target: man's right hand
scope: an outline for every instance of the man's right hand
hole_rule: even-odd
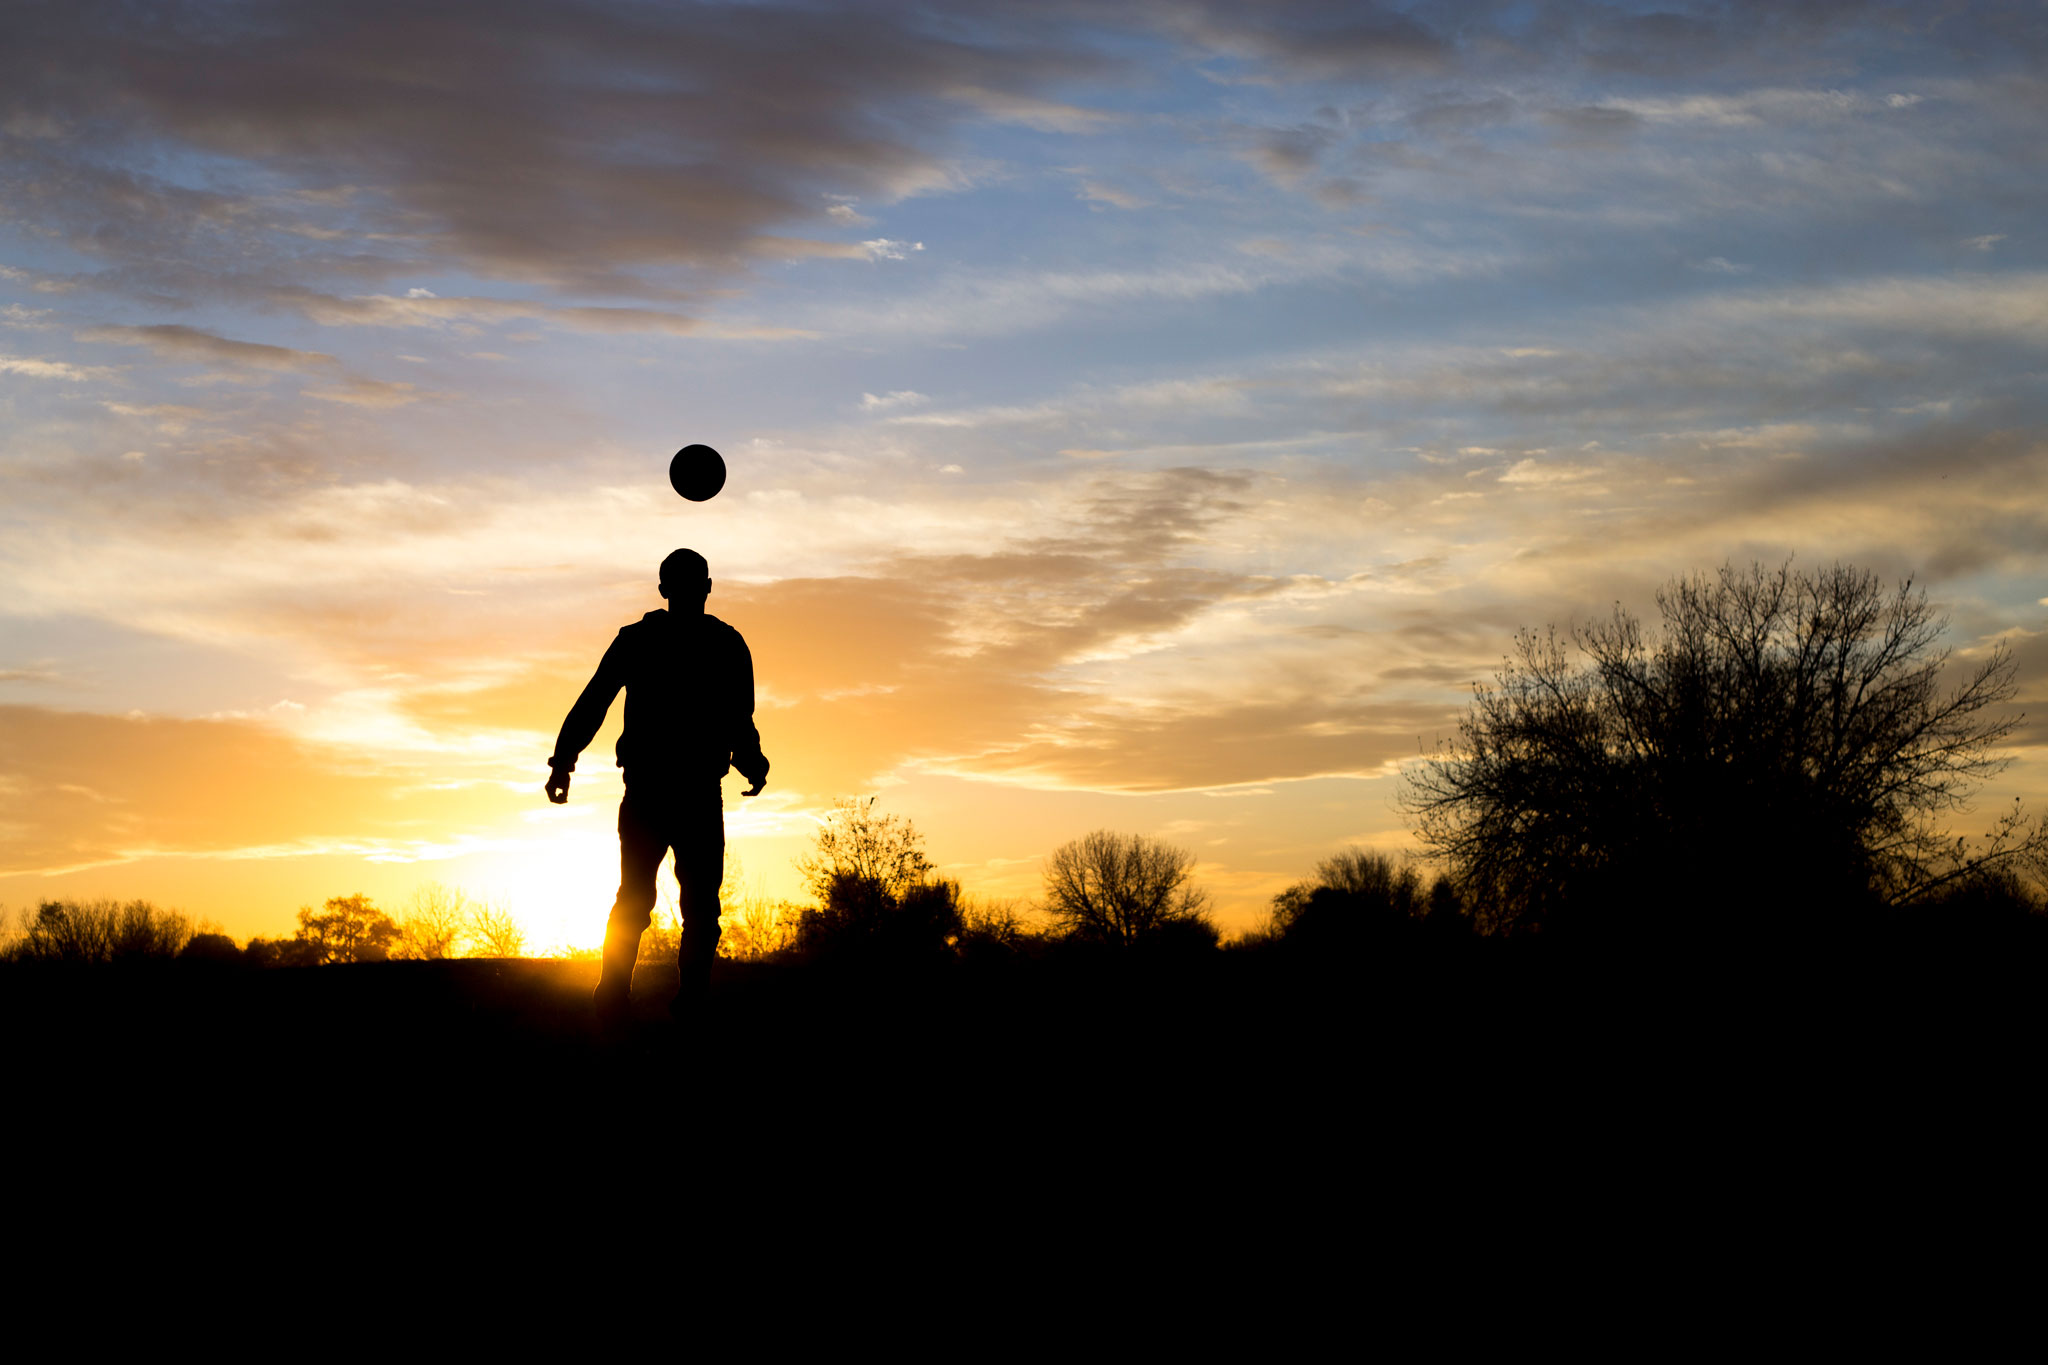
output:
[[[552,803],[559,804],[566,803],[570,786],[571,775],[569,771],[558,768],[553,768],[545,787],[548,798]]]

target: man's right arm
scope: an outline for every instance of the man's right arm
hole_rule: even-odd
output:
[[[551,771],[546,790],[550,800],[558,804],[567,801],[570,775],[581,752],[592,740],[602,725],[611,703],[625,682],[625,637],[623,631],[608,648],[592,678],[570,710],[559,733],[554,752],[549,761]]]

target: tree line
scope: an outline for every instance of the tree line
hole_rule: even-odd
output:
[[[2048,825],[2015,802],[1974,838],[1951,828],[1978,788],[2010,761],[1999,748],[2018,729],[2016,665],[2002,644],[1965,661],[1939,645],[1946,623],[1910,582],[1886,589],[1874,575],[1842,565],[1807,573],[1788,564],[1681,577],[1658,592],[1655,629],[1622,610],[1589,625],[1519,634],[1492,685],[1479,685],[1456,735],[1408,769],[1400,799],[1420,845],[1409,858],[1346,848],[1275,897],[1265,924],[1225,946],[1190,850],[1142,835],[1099,829],[1048,854],[1038,904],[973,899],[936,870],[912,821],[877,811],[875,797],[840,799],[797,864],[812,901],[798,906],[743,892],[729,863],[722,953],[752,960],[908,960],[1075,951],[1157,955],[1274,948],[1338,957],[1367,947],[1521,937],[1600,943],[1849,934],[1907,913],[1979,920],[2039,921],[2048,905]],[[509,912],[430,885],[396,918],[358,893],[302,909],[291,939],[254,939],[238,955],[267,966],[522,954],[525,938]],[[227,936],[144,904],[46,902],[25,919],[5,951],[15,959],[91,961],[236,954]],[[642,939],[645,959],[674,955],[673,906]]]
[[[46,900],[21,914],[13,932],[0,949],[0,961],[101,964],[179,959],[215,962],[239,961],[258,966],[306,966],[391,960],[438,960],[460,956],[517,957],[526,951],[526,933],[508,909],[435,883],[420,887],[400,915],[393,918],[362,893],[328,898],[320,908],[301,907],[296,932],[289,938],[254,937],[242,946],[210,921],[194,922],[180,911],[161,909],[146,901]]]

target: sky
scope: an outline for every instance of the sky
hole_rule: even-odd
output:
[[[770,788],[750,801],[727,779],[728,830],[750,890],[797,896],[791,862],[837,797],[873,793],[975,897],[1030,899],[1053,847],[1103,827],[1186,846],[1227,930],[1256,924],[1272,894],[1344,847],[1409,848],[1399,770],[1447,737],[1522,628],[1654,609],[1660,584],[1725,564],[1851,564],[1926,588],[1960,663],[2009,648],[2031,718],[2048,706],[2048,13],[2036,4],[1154,3],[709,4],[444,0],[118,5],[69,0],[0,11],[0,905],[64,896],[146,897],[246,935],[287,933],[297,907],[362,890],[393,909],[428,880],[511,906],[538,947],[595,943],[616,882],[616,707],[559,808],[541,795],[555,730],[617,628],[656,607],[655,568],[678,545],[707,555],[716,613],[751,643]],[[2029,721],[1979,806],[2048,795],[2040,730]],[[668,456],[695,441],[725,452],[724,493],[686,504],[666,484]]]

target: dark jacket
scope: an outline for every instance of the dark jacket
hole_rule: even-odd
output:
[[[577,757],[594,737],[619,689],[626,689],[624,728],[617,745],[617,761],[629,780],[718,780],[732,766],[756,784],[765,779],[768,767],[753,720],[754,686],[750,651],[740,633],[714,616],[655,610],[621,629],[563,724],[551,765],[572,772]]]

